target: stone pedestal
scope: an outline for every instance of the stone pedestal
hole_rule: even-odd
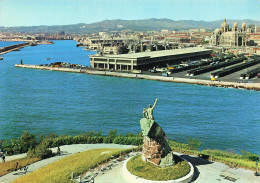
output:
[[[147,161],[154,163],[155,165],[159,165],[160,163],[163,152],[163,148],[162,145],[155,141],[149,141],[151,140],[145,137],[144,136],[143,143],[143,152],[142,150],[143,158],[146,162]]]
[[[165,134],[161,127],[153,120],[147,119],[148,118],[143,118],[140,120],[140,124],[144,138],[143,141],[143,148],[142,157],[144,161],[147,161],[152,163],[158,166],[164,167],[171,166],[175,164],[174,158],[170,147],[165,138]]]

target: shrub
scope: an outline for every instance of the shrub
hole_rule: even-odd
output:
[[[243,158],[253,161],[259,161],[259,155],[254,154],[247,151],[241,150],[241,151]]]
[[[9,141],[3,141],[3,151],[6,152],[11,155],[16,154],[26,153],[30,148],[34,148],[36,145],[36,139],[35,135],[31,134],[27,131],[25,131],[21,136],[20,138],[16,139],[12,139]]]
[[[117,129],[113,130],[114,129],[110,129],[108,136],[112,138],[115,138],[117,135]]]
[[[46,137],[47,139],[47,135],[43,134],[44,135],[40,134],[38,138],[38,142],[41,143]]]
[[[116,137],[113,141],[113,143],[118,144],[124,144],[124,137],[120,135]]]
[[[117,136],[114,140],[113,143],[117,144],[130,145],[135,145],[137,146],[142,145],[143,141],[143,138],[141,137],[125,137],[121,135]]]
[[[192,150],[198,150],[198,149],[200,146],[202,142],[198,140],[198,138],[195,139],[195,138],[190,139],[192,138],[188,138],[188,147]]]
[[[114,138],[107,136],[106,138],[105,136],[103,143],[113,143]]]
[[[27,153],[27,155],[29,158],[33,158],[34,157],[42,159],[50,157],[52,155],[52,151],[49,149],[48,148],[49,144],[48,141],[44,140],[41,144],[37,145],[34,149],[30,149]]]
[[[101,130],[94,135],[96,136],[102,136],[102,131]]]
[[[73,144],[81,144],[86,143],[86,136],[82,135],[76,135],[78,136],[74,136],[73,139]]]
[[[94,135],[94,131],[88,131],[90,132],[86,132],[86,136],[88,137],[92,137]]]
[[[36,145],[36,136],[32,134],[27,131],[26,131],[21,135],[20,142],[21,140],[22,150],[23,152],[27,152],[30,148],[34,148]]]

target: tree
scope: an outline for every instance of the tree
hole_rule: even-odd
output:
[[[200,146],[202,142],[198,140],[198,138],[195,139],[195,138],[190,139],[192,138],[188,138],[188,145],[191,150],[198,150],[198,149]]]
[[[36,137],[35,135],[30,133],[27,131],[25,131],[21,136],[20,140],[21,144],[19,145],[23,146],[21,148],[23,152],[27,152],[30,149],[35,147],[36,145]]]

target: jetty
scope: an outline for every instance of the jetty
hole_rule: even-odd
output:
[[[137,73],[139,74],[128,72],[122,72],[103,70],[98,70],[91,68],[75,68],[59,67],[45,66],[37,65],[19,64],[15,64],[15,67],[23,68],[38,69],[43,70],[58,71],[65,72],[82,73],[86,74],[99,75],[117,77],[121,77],[139,79],[144,79],[169,82],[185,83],[201,85],[220,87],[232,88],[245,89],[260,91],[260,83],[244,82],[234,82],[220,81],[197,79],[189,78],[173,77],[169,77],[161,76],[150,74],[145,74]]]
[[[23,43],[11,45],[5,47],[1,47],[0,50],[0,55],[2,55],[9,52],[13,51],[18,50],[25,47],[30,45],[30,43],[28,42],[24,43]]]

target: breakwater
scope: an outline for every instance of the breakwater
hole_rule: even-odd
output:
[[[24,43],[22,43],[8,46],[0,48],[0,55],[5,54],[9,52],[23,48],[31,44],[28,42]]]
[[[185,83],[202,85],[220,87],[224,87],[237,88],[253,90],[260,91],[260,83],[244,83],[240,82],[240,83],[236,82],[216,81],[207,80],[195,79],[186,78],[172,77],[168,77],[155,75],[141,74],[128,73],[118,72],[112,71],[114,72],[106,71],[102,71],[90,69],[81,69],[57,67],[42,66],[36,65],[19,64],[15,64],[15,67],[28,68],[35,69],[48,70],[55,71],[70,72],[81,73],[97,75],[109,76],[118,77],[132,78],[139,79],[144,79],[162,81],[168,82],[172,82]]]

